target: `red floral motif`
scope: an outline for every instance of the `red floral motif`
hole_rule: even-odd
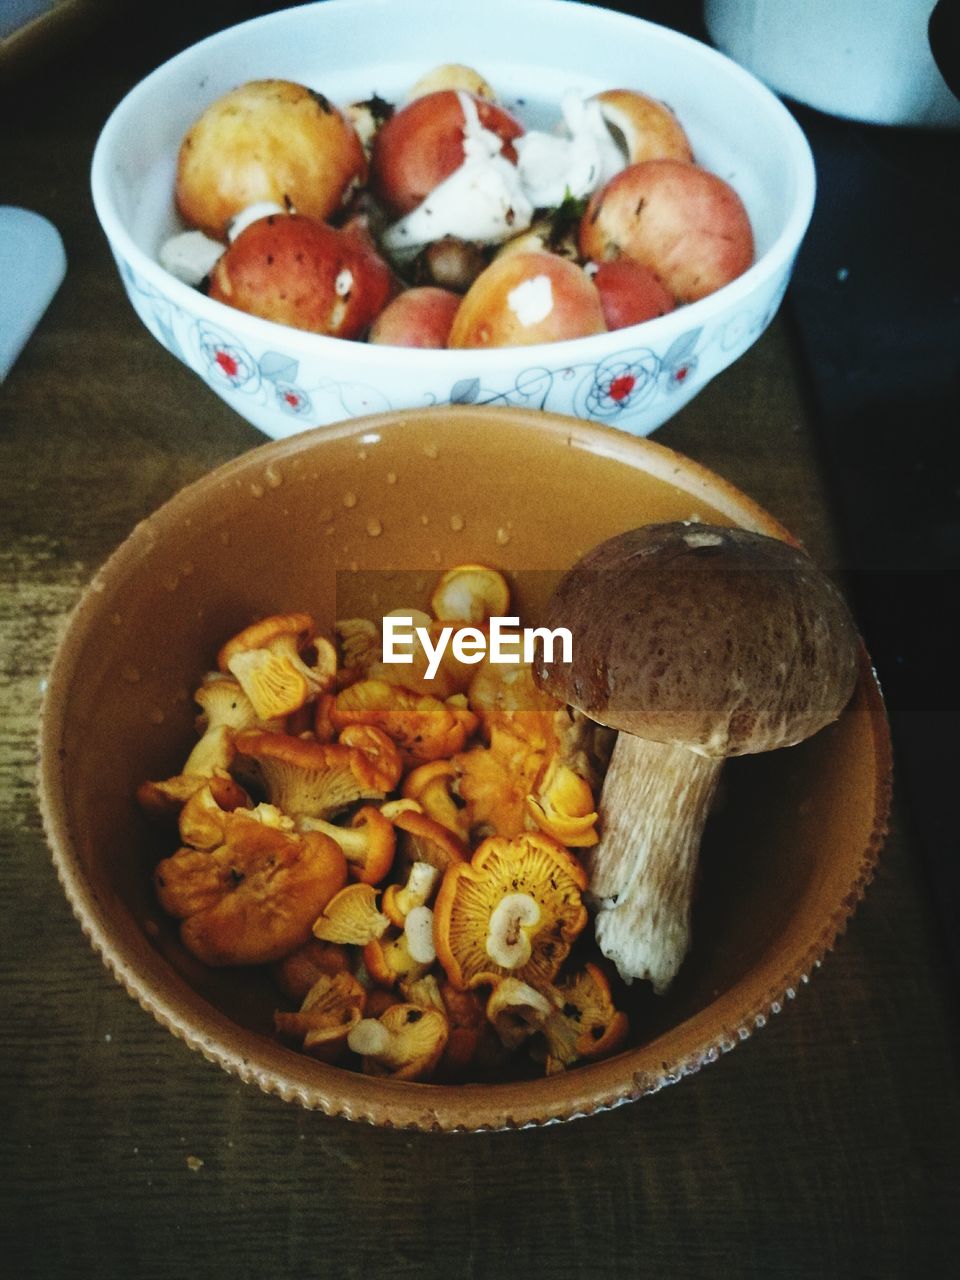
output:
[[[625,374],[614,378],[611,382],[608,389],[608,395],[615,401],[619,402],[627,398],[633,389],[636,383],[636,378],[630,374]]]
[[[221,349],[216,351],[215,356],[215,361],[223,371],[229,378],[235,378],[239,370],[239,364],[235,357],[228,352]]]

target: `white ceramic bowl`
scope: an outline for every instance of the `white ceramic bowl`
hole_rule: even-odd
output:
[[[93,200],[131,302],[153,335],[244,417],[272,438],[370,412],[453,403],[533,407],[594,419],[643,436],[660,426],[757,339],[778,309],[812,211],[815,183],[810,147],[790,114],[770,91],[721,53],[675,32],[616,12],[561,0],[485,0],[481,23],[470,0],[329,0],[261,17],[214,35],[162,65],[129,93],[109,118],[96,147],[92,170]],[[479,351],[423,351],[370,345],[319,336],[258,319],[207,298],[169,275],[156,262],[160,244],[180,227],[173,200],[176,157],[183,133],[210,102],[247,79],[276,77],[302,82],[342,105],[374,94],[397,101],[424,71],[444,61],[472,64],[491,81],[505,105],[531,126],[552,128],[563,91],[632,87],[668,102],[683,122],[699,163],[731,182],[746,205],[755,233],[757,260],[746,273],[714,295],[643,325],[563,343]]]

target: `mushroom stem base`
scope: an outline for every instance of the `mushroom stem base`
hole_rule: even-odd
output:
[[[682,747],[648,741],[620,732],[613,753],[599,804],[601,840],[584,858],[591,878],[588,899],[596,908],[595,934],[602,953],[615,963],[623,979],[648,978],[659,995],[667,990],[689,948],[691,898],[702,832],[721,772],[722,760],[700,756]]]

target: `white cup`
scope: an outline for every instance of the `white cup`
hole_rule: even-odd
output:
[[[838,116],[880,124],[960,128],[960,103],[947,86],[931,54],[927,28],[935,0],[704,0],[704,19],[714,44],[776,91],[807,105]]]

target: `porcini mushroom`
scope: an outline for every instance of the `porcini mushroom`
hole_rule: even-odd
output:
[[[586,856],[599,946],[625,979],[649,978],[658,993],[667,990],[688,949],[692,884],[704,825],[724,758],[795,745],[839,717],[853,692],[858,670],[858,638],[852,618],[837,587],[799,547],[755,532],[688,522],[649,525],[614,537],[589,552],[560,582],[547,608],[546,626],[569,626],[573,637],[572,663],[535,664],[538,681],[554,695],[619,733],[600,798],[600,841]]]

